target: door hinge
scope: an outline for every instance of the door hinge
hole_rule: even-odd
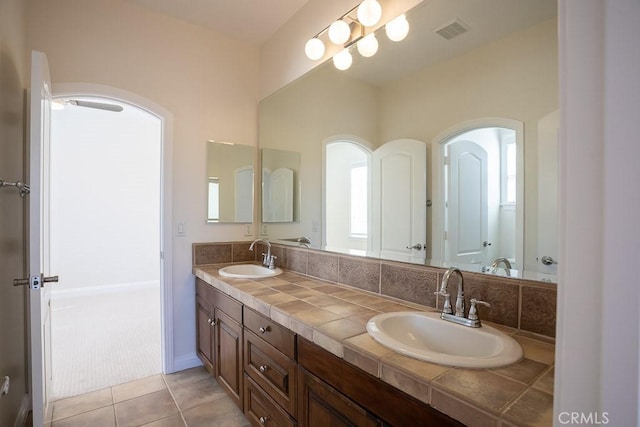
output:
[[[448,235],[447,231],[444,231],[443,234],[443,239],[446,240],[447,240]]]
[[[450,164],[450,157],[448,156],[444,156],[444,165],[447,166]]]

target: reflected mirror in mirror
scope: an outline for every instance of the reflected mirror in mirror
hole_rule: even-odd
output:
[[[207,141],[206,171],[207,175],[207,223],[253,223],[254,156],[255,147],[225,142]]]
[[[266,148],[261,150],[262,182],[262,223],[282,223],[299,221],[300,191],[299,179],[300,173],[300,152]]]
[[[555,0],[485,0],[429,0],[406,13],[411,29],[406,39],[395,44],[382,33],[378,35],[379,47],[377,55],[367,59],[354,52],[351,69],[339,72],[329,60],[260,103],[260,148],[285,147],[301,151],[303,162],[300,179],[306,195],[300,207],[301,223],[270,230],[271,239],[310,236],[312,247],[350,253],[365,251],[367,255],[446,267],[454,263],[464,270],[506,273],[489,267],[496,258],[511,260],[519,272],[511,271],[512,276],[555,281],[556,264],[542,264],[542,257],[549,256],[557,261],[557,213],[554,196],[557,192],[557,138],[558,82],[557,7]],[[336,243],[329,210],[345,203],[345,190],[335,195],[330,189],[325,168],[327,143],[338,141],[355,141],[372,153],[391,142],[405,139],[420,141],[426,148],[424,175],[426,184],[424,229],[418,237],[392,231],[387,238],[397,237],[392,251],[386,251],[388,241],[383,236],[376,246],[372,238],[385,231],[372,233],[370,227],[366,251],[361,238],[357,245],[345,243],[358,235],[342,224],[342,243]],[[459,153],[463,172],[458,190],[449,188],[451,172],[444,154],[451,150],[452,139],[476,128],[494,132],[495,144],[487,153],[487,192],[484,198],[481,179],[474,170],[482,166]],[[375,191],[372,164],[367,224],[373,228],[376,215],[400,223],[399,206],[408,203],[408,179],[387,187],[387,202]],[[466,31],[448,40],[436,30],[455,21],[461,23]],[[451,190],[476,199],[462,199],[456,214],[450,212]],[[454,221],[463,233],[457,233],[457,249],[450,238]],[[483,206],[486,200],[487,207],[463,218],[471,206]],[[515,130],[515,145],[506,144],[513,136]]]

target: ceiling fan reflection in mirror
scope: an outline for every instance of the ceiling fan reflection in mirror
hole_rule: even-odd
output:
[[[119,112],[123,111],[123,107],[119,105],[115,104],[82,100],[74,99],[57,99],[52,101],[52,109],[63,109],[67,105],[71,105],[75,106],[91,108],[98,109],[115,112]]]

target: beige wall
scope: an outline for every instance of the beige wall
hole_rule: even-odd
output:
[[[0,425],[12,426],[27,390],[26,379],[27,374],[25,345],[26,325],[25,318],[26,289],[11,286],[13,278],[25,277],[24,216],[27,198],[21,200],[15,188],[2,188],[0,192],[0,377],[9,376],[11,380],[11,388],[9,394],[0,398]],[[26,4],[21,0],[1,0],[0,5],[0,179],[8,181],[25,181],[24,158],[24,90],[28,85],[28,61],[26,53]]]
[[[191,273],[191,242],[222,241],[244,237],[243,227],[239,225],[207,225],[205,216],[206,192],[206,140],[211,139],[229,141],[256,146],[259,61],[258,48],[122,0],[29,0],[29,48],[45,52],[48,56],[53,84],[75,82],[84,82],[111,86],[137,94],[168,110],[173,116],[173,223],[185,223],[186,237],[173,237],[173,281],[174,311],[174,352],[177,363],[195,356],[193,277]]]

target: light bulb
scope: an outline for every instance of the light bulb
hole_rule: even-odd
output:
[[[382,9],[380,5],[377,0],[363,0],[359,6],[357,12],[357,17],[360,22],[365,26],[372,26],[379,22],[382,15]]]
[[[348,41],[349,37],[350,39],[351,31],[349,25],[343,20],[337,20],[330,25],[328,33],[330,39],[334,44],[341,45]]]
[[[385,25],[385,30],[388,38],[393,41],[396,42],[403,40],[407,35],[409,31],[409,24],[404,13],[390,21]]]
[[[325,48],[324,44],[321,40],[315,37],[307,41],[305,48],[305,52],[308,58],[312,60],[316,60],[321,59],[325,52]]]
[[[346,70],[351,67],[352,61],[352,57],[348,49],[344,49],[338,53],[333,57],[334,66],[339,70]]]
[[[364,57],[371,57],[377,52],[378,48],[378,42],[376,38],[374,33],[371,33],[366,36],[357,42],[357,49],[360,54]]]

